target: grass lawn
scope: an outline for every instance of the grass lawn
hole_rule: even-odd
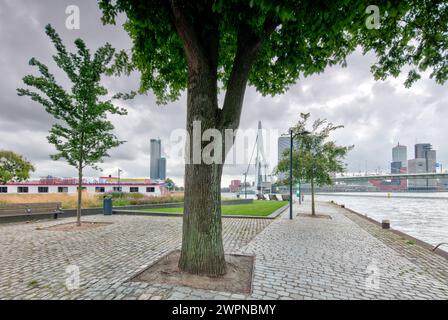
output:
[[[222,208],[222,215],[235,215],[258,216],[268,216],[278,209],[287,204],[287,201],[272,201],[254,200],[253,203],[247,204],[223,205]],[[180,207],[181,208],[160,208],[148,209],[142,210],[148,212],[157,212],[178,213],[182,213],[184,208]]]

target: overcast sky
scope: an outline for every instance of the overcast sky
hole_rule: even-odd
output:
[[[255,129],[260,119],[264,128],[284,133],[298,118],[300,112],[311,112],[312,118],[325,118],[336,124],[342,124],[346,127],[333,136],[339,144],[356,145],[346,159],[349,171],[365,171],[366,164],[369,171],[389,168],[391,159],[391,148],[399,142],[408,146],[408,158],[413,158],[413,145],[418,142],[431,142],[437,151],[438,162],[448,166],[448,149],[446,142],[448,135],[448,94],[447,85],[441,86],[425,77],[410,89],[403,88],[403,78],[392,79],[382,82],[375,82],[369,70],[375,57],[356,53],[349,57],[347,68],[335,67],[327,69],[324,73],[300,80],[284,95],[273,97],[263,97],[253,88],[247,88],[241,122],[241,129]],[[63,161],[53,161],[48,157],[56,150],[47,143],[46,136],[53,121],[41,106],[26,97],[17,97],[16,88],[23,86],[21,77],[34,71],[27,63],[32,56],[47,64],[55,75],[65,81],[50,57],[55,51],[44,32],[44,26],[49,23],[54,26],[70,50],[74,40],[81,36],[92,50],[108,42],[118,49],[130,49],[131,41],[119,22],[116,26],[103,26],[100,21],[101,14],[95,1],[81,0],[0,0],[0,149],[12,150],[23,155],[36,165],[35,177],[50,175],[67,177],[76,175],[75,170]],[[157,106],[152,93],[132,101],[119,104],[128,110],[128,116],[112,118],[117,137],[128,142],[110,152],[111,157],[102,164],[103,172],[87,170],[85,175],[93,177],[101,175],[116,174],[118,168],[122,169],[127,177],[149,177],[149,139],[161,137],[165,155],[170,156],[170,135],[174,129],[185,128],[186,104],[185,94],[176,102],[163,106]],[[138,87],[138,73],[129,78],[111,78],[104,82],[111,92],[132,90]],[[179,184],[183,185],[183,167],[179,158],[167,157],[167,176],[172,177]],[[80,30],[69,30],[65,27],[66,9],[70,5],[77,5],[80,9]],[[222,185],[227,185],[232,178],[241,179],[246,165],[225,167]],[[277,159],[277,146],[271,144],[267,154],[269,159]],[[277,164],[271,160],[271,168]]]

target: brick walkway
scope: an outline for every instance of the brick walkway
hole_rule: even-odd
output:
[[[427,251],[422,251],[418,248],[402,251],[388,235],[374,230],[371,224],[358,221],[344,210],[328,204],[318,203],[319,213],[331,214],[332,220],[297,217],[290,222],[285,216],[288,212],[274,221],[261,219],[223,219],[225,250],[229,252],[257,255],[252,295],[248,297],[233,294],[166,285],[152,285],[136,282],[126,282],[130,277],[172,250],[179,248],[181,237],[181,218],[170,217],[116,216],[89,216],[84,220],[114,222],[109,225],[95,229],[70,233],[57,231],[39,230],[35,228],[74,220],[70,219],[30,224],[0,225],[0,299],[221,299],[235,298],[264,299],[369,299],[373,298],[396,299],[448,299],[448,287],[446,275],[448,271],[448,261]],[[70,276],[66,272],[67,265],[77,265],[80,271],[80,289],[68,291],[64,282]]]

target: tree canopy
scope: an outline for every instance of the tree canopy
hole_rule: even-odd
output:
[[[124,142],[118,140],[111,131],[115,128],[107,118],[107,114],[126,114],[126,110],[116,106],[109,100],[102,101],[98,98],[108,95],[107,89],[101,85],[101,75],[107,73],[113,65],[115,50],[109,43],[98,49],[93,56],[82,39],[77,39],[75,42],[77,53],[68,53],[58,33],[48,24],[45,31],[53,43],[57,53],[53,58],[59,68],[65,72],[72,84],[71,92],[67,92],[57,81],[50,72],[48,67],[35,58],[31,58],[29,64],[38,68],[40,76],[28,75],[23,78],[25,84],[38,90],[41,93],[21,88],[17,89],[18,96],[27,96],[44,106],[46,111],[54,116],[57,121],[51,128],[48,141],[56,146],[57,153],[51,156],[55,160],[63,158],[72,166],[84,168],[90,166],[94,168],[106,156],[109,149]]]
[[[343,160],[347,153],[354,146],[339,146],[333,141],[328,140],[333,131],[343,128],[343,125],[336,125],[328,123],[326,119],[316,119],[311,126],[312,129],[308,135],[296,135],[295,139],[296,141],[293,151],[293,178],[297,180],[301,180],[305,182],[311,182],[312,179],[319,185],[333,184],[332,174],[345,171],[345,165]],[[310,115],[309,113],[301,113],[299,122],[291,129],[293,134],[307,131],[307,126]],[[283,157],[276,168],[277,172],[289,172],[289,157],[290,149],[284,151]]]
[[[335,141],[329,140],[331,132],[343,128],[343,126],[330,123],[325,119],[316,119],[311,126],[312,130],[308,131],[307,125],[310,117],[310,113],[300,113],[300,119],[296,125],[290,129],[296,140],[296,144],[292,153],[292,177],[297,181],[310,182],[312,202],[311,206],[312,214],[315,215],[315,184],[320,185],[328,185],[333,184],[332,175],[338,173],[345,171],[344,157],[354,146],[338,146]],[[283,153],[283,158],[279,163],[276,169],[277,172],[289,172],[290,168],[290,150],[288,149]],[[299,134],[306,132],[310,134]]]
[[[11,151],[0,150],[0,184],[5,184],[11,181],[22,181],[28,179],[31,171],[32,173],[35,169],[34,166],[22,156]]]
[[[427,71],[439,83],[444,83],[448,77],[448,3],[444,1],[413,0],[409,1],[378,1],[379,15],[379,24],[377,28],[368,28],[365,23],[371,12],[366,11],[372,1],[352,0],[331,1],[321,0],[302,1],[298,0],[283,1],[261,0],[172,1],[160,0],[147,1],[129,0],[100,0],[104,23],[114,23],[118,13],[124,12],[128,18],[124,26],[133,41],[133,57],[134,67],[141,71],[141,91],[152,90],[161,103],[176,99],[187,86],[187,65],[193,63],[188,56],[191,52],[204,56],[211,68],[217,69],[217,79],[223,88],[228,88],[232,78],[232,72],[248,59],[251,51],[258,50],[248,77],[248,82],[264,95],[273,95],[283,93],[302,76],[323,72],[328,65],[345,64],[345,58],[359,46],[365,51],[374,51],[378,60],[371,68],[376,79],[384,79],[390,75],[396,77],[405,66],[412,65],[405,84],[410,85],[420,77],[421,72]],[[183,46],[190,46],[185,52]]]

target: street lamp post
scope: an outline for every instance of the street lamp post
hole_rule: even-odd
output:
[[[118,192],[121,192],[121,188],[120,183],[121,182],[120,179],[120,173],[123,171],[120,169],[118,169]]]
[[[244,175],[244,191],[245,199],[247,199],[247,191],[246,184],[247,172],[245,172]]]
[[[306,131],[299,132],[294,134],[292,130],[290,130],[290,148],[289,169],[289,173],[290,195],[289,202],[290,200],[289,207],[289,219],[292,220],[293,218],[293,202],[292,181],[292,163],[293,155],[292,157],[293,149],[293,142],[294,138],[298,136],[302,136],[310,134],[310,132]]]

